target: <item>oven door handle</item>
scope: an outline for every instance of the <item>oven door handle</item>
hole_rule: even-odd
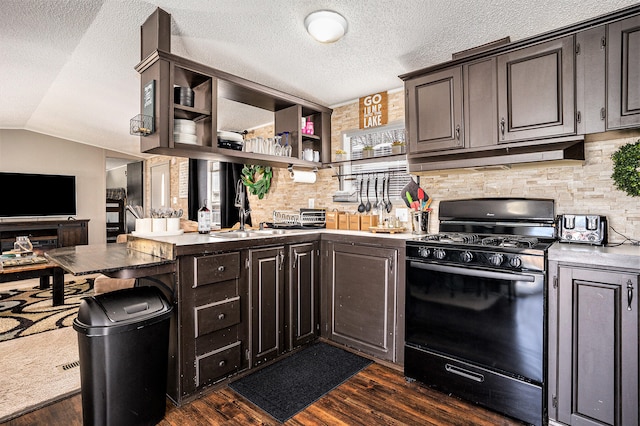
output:
[[[498,279],[510,281],[519,281],[534,282],[536,279],[534,275],[524,275],[512,273],[491,271],[459,267],[443,265],[430,264],[413,261],[410,262],[410,267],[440,272],[450,273],[475,277],[494,279]]]

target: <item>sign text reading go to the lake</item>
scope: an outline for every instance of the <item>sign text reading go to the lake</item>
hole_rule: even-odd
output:
[[[362,129],[379,126],[387,124],[388,116],[388,96],[387,92],[382,92],[363,97],[359,99],[359,120],[360,124],[359,128]]]

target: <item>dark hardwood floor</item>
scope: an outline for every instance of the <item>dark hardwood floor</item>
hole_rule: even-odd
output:
[[[517,425],[522,423],[507,418],[415,383],[407,383],[400,372],[377,363],[373,363],[283,424],[287,426],[306,425],[470,425],[476,426]],[[165,418],[159,425],[165,426],[218,425],[276,425],[281,424],[226,386],[181,407],[168,403]],[[82,425],[81,395],[71,397],[3,424],[10,426],[43,425],[60,425],[69,426]]]

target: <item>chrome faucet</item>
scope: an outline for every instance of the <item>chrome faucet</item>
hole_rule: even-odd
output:
[[[234,206],[239,209],[239,215],[240,231],[245,231],[245,225],[246,217],[251,213],[251,209],[246,209],[245,202],[246,197],[245,194],[245,186],[242,181],[242,179],[239,179],[236,185],[236,193]]]

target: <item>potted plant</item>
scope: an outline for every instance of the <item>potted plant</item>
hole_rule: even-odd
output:
[[[335,162],[336,161],[343,161],[347,160],[347,153],[346,151],[341,149],[337,149],[336,152]]]
[[[363,147],[362,154],[363,158],[370,158],[374,156],[374,150],[373,146],[367,145]]]
[[[392,150],[392,154],[401,154],[405,152],[405,148],[406,144],[404,142],[400,141],[394,141],[391,146]]]

